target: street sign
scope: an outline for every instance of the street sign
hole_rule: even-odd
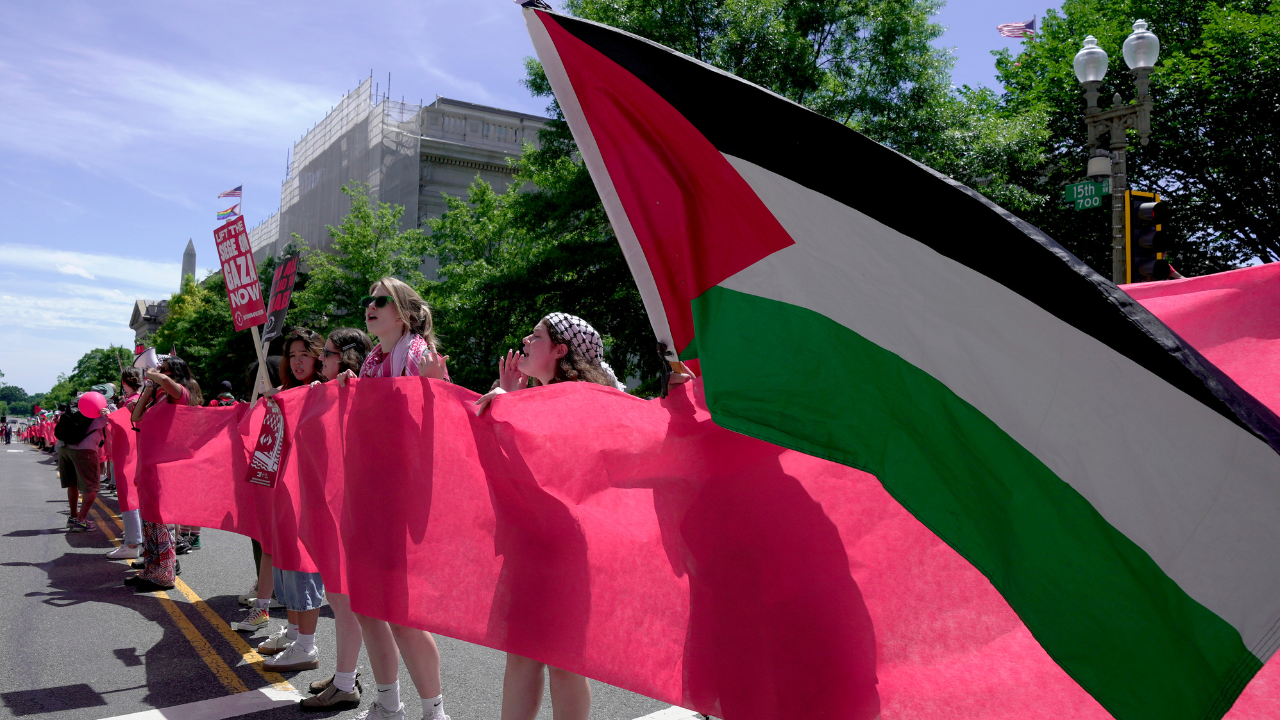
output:
[[[1110,194],[1110,178],[1100,182],[1086,181],[1065,186],[1065,202],[1074,203],[1076,210],[1096,207],[1100,207],[1102,203],[1102,196]]]

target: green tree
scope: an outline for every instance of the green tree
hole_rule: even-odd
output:
[[[65,373],[59,373],[56,383],[48,392],[44,394],[40,403],[44,409],[54,409],[70,402],[76,396],[76,391],[71,381]]]
[[[68,379],[75,393],[87,391],[94,385],[109,382],[119,386],[120,366],[132,363],[133,357],[132,351],[122,346],[110,346],[106,348],[98,348],[90,351],[80,358]]]
[[[1049,136],[1041,143],[1046,159],[1040,193],[1045,200],[1023,215],[1106,276],[1110,275],[1110,212],[1103,210],[1077,212],[1058,201],[1063,184],[1081,179],[1086,159],[1083,96],[1070,63],[1086,35],[1094,35],[1111,58],[1110,70],[1100,90],[1103,100],[1118,92],[1125,98],[1134,98],[1133,78],[1125,69],[1120,48],[1136,19],[1146,19],[1161,41],[1161,57],[1150,78],[1153,104],[1151,144],[1140,147],[1131,131],[1127,165],[1129,183],[1136,189],[1156,191],[1169,200],[1175,216],[1167,228],[1177,242],[1171,259],[1184,275],[1223,271],[1257,257],[1269,262],[1280,257],[1280,194],[1276,154],[1280,133],[1274,120],[1280,108],[1280,4],[1263,0],[1217,3],[1206,0],[1182,0],[1153,4],[1134,1],[1065,0],[1060,11],[1049,11],[1038,35],[1024,41],[1017,55],[1007,51],[997,54],[997,70],[1005,91],[1002,105],[1010,112],[1038,109],[1046,114]]]
[[[28,397],[24,390],[17,386],[8,385],[0,388],[0,400],[11,403],[18,402],[26,402]]]
[[[438,314],[442,351],[451,356],[450,371],[453,380],[476,391],[487,391],[496,374],[496,358],[507,350],[520,347],[520,339],[546,314],[560,310],[586,318],[603,336],[608,361],[620,378],[635,377],[651,381],[659,371],[655,342],[637,290],[588,174],[572,154],[574,147],[562,120],[541,133],[542,149],[526,145],[508,190],[500,195],[479,179],[471,186],[469,202],[447,198],[448,210],[442,218],[431,221],[430,252],[440,262],[439,281],[428,286],[427,298]]]
[[[367,294],[370,286],[382,277],[396,277],[421,291],[427,280],[419,270],[427,245],[424,233],[418,229],[400,230],[400,221],[405,210],[402,206],[374,202],[368,197],[368,185],[352,182],[341,189],[350,200],[351,209],[338,227],[327,226],[333,244],[328,252],[313,250],[297,233],[293,236],[309,268],[304,285],[295,291],[292,300],[292,322],[325,334],[337,327],[346,325],[361,326],[363,322],[359,300]]]

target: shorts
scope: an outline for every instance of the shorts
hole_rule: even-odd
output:
[[[97,493],[99,489],[100,466],[97,448],[82,450],[73,449],[62,445],[57,452],[57,465],[62,488],[70,488],[74,481],[82,493]]]
[[[273,567],[273,580],[275,596],[289,611],[301,611],[318,609],[323,605],[325,592],[320,574],[285,570]]]

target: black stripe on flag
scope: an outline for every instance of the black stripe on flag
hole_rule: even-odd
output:
[[[1080,331],[1098,340],[1263,440],[1280,452],[1280,419],[1166,327],[1156,317],[1037,228],[1017,218],[973,190],[922,165],[837,122],[760,87],[650,41],[607,26],[548,12],[569,32],[633,74],[669,102],[721,152],[748,161],[846,205],[1001,284]]]

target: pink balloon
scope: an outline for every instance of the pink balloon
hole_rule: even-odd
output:
[[[81,413],[90,417],[96,417],[100,416],[102,410],[106,409],[108,403],[104,395],[95,391],[91,391],[83,394],[78,401],[78,407]]]

